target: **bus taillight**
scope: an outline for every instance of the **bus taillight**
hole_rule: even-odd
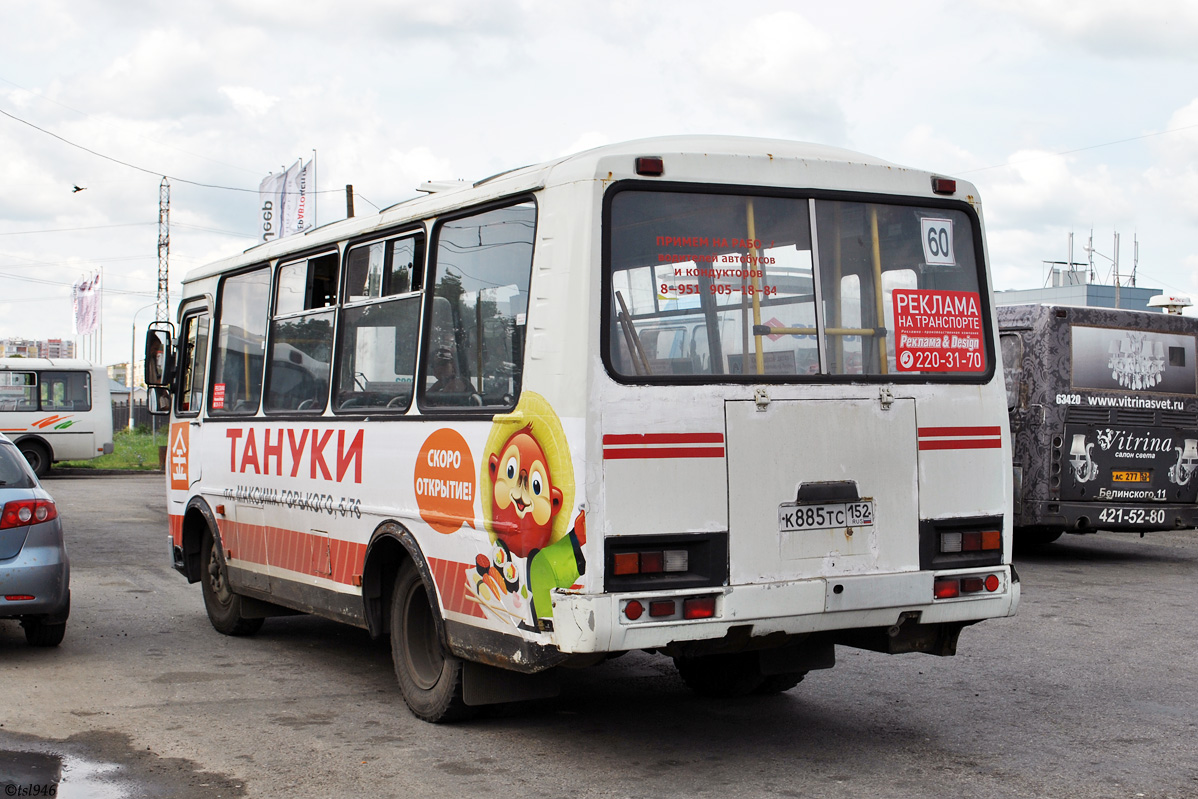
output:
[[[960,581],[956,579],[944,579],[942,580],[936,580],[934,584],[934,598],[939,599],[954,598],[960,596]]]
[[[981,551],[1000,551],[1002,546],[1002,530],[986,530],[984,531],[947,532],[940,533],[940,553],[976,552]]]
[[[715,614],[716,599],[715,596],[690,597],[683,601],[683,619],[713,618]]]
[[[661,176],[664,172],[664,162],[661,157],[643,156],[635,159],[635,168],[636,174],[643,176]]]
[[[934,177],[931,179],[933,192],[938,194],[951,195],[956,192],[956,180],[942,177]]]
[[[669,599],[667,600],[659,600],[651,601],[649,605],[649,615],[652,617],[663,617],[674,616],[676,609],[676,604],[674,600]]]
[[[995,573],[983,576],[975,575],[935,579],[933,593],[935,599],[950,599],[960,597],[964,595],[982,593],[983,591],[991,593],[997,592],[1001,586],[1001,579]]]
[[[635,552],[616,553],[613,557],[613,574],[618,575],[644,575],[687,572],[689,567],[689,556],[687,550],[658,550]]]

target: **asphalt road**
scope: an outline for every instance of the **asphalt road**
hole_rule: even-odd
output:
[[[387,648],[360,631],[306,616],[271,619],[254,639],[219,636],[208,624],[198,589],[169,568],[162,476],[55,478],[46,481],[65,520],[72,563],[73,610],[64,644],[53,650],[29,649],[16,622],[0,622],[0,790],[62,778],[59,797],[555,797],[1198,797],[1198,663],[1194,617],[1198,602],[1198,536],[1191,534],[1069,536],[1044,551],[1016,558],[1024,589],[1020,615],[964,630],[957,657],[887,656],[839,648],[837,668],[814,673],[786,695],[729,701],[698,700],[686,690],[666,660],[636,652],[565,676],[561,697],[504,709],[469,724],[433,726],[409,715],[395,685]]]

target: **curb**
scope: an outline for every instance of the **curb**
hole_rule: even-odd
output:
[[[43,480],[61,478],[86,477],[135,476],[144,475],[152,475],[163,476],[166,472],[162,469],[144,469],[140,470],[124,469],[94,469],[71,467],[65,468],[53,468],[45,475],[38,479]]]

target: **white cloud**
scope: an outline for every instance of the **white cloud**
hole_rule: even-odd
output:
[[[279,98],[256,88],[245,86],[224,86],[220,88],[220,92],[229,98],[236,110],[249,116],[260,117],[268,113],[278,102]]]
[[[1072,43],[1104,58],[1117,59],[1128,57],[1166,57],[1195,60],[1194,40],[1198,39],[1198,6],[1189,0],[1153,0],[1149,2],[1129,3],[1124,0],[1002,0],[991,0],[991,6],[1021,17],[1040,32],[1047,46]]]
[[[766,126],[762,134],[839,141],[844,139],[845,118],[838,99],[856,80],[857,70],[850,48],[835,46],[831,36],[797,12],[781,11],[754,17],[722,30],[706,45],[695,51],[693,63],[703,77],[701,101],[704,108],[716,108],[726,117],[744,117],[749,127]]]

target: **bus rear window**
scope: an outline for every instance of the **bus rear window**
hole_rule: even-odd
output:
[[[962,210],[908,205],[690,192],[641,191],[621,190],[612,197],[606,223],[609,240],[608,362],[614,373],[630,379],[662,380],[716,378],[723,381],[862,375],[895,376],[974,375],[988,374],[990,345],[984,322],[984,290],[972,218]]]

